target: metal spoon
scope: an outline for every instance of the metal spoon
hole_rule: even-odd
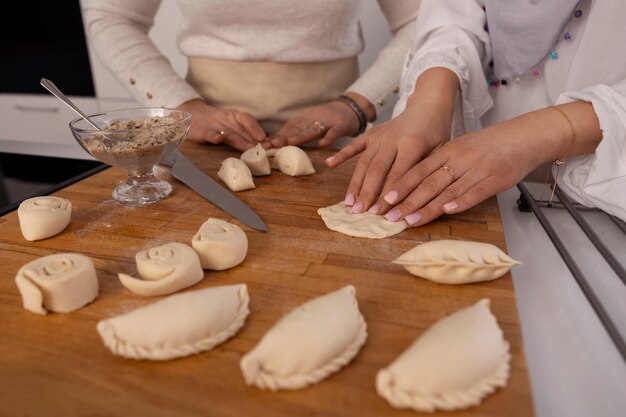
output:
[[[51,81],[45,78],[41,78],[40,83],[43,87],[69,107],[85,120],[93,127],[98,130],[102,129],[99,127],[88,118],[71,100],[61,92],[61,90]]]

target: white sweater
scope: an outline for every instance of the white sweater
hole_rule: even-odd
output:
[[[500,122],[533,110],[568,101],[581,100],[591,102],[599,120],[603,137],[594,154],[567,158],[558,182],[563,190],[580,203],[603,210],[626,220],[626,49],[623,44],[626,39],[626,2],[622,0],[581,0],[582,17],[572,19],[568,28],[572,40],[561,40],[554,46],[559,59],[547,59],[539,66],[540,76],[529,74],[522,77],[519,84],[514,82],[496,88],[487,86],[484,71],[491,57],[489,36],[485,29],[486,18],[482,0],[423,0],[416,26],[416,38],[402,77],[400,98],[394,112],[395,116],[404,110],[408,96],[413,92],[416,79],[426,70],[433,67],[447,67],[458,75],[461,86],[460,106],[455,114],[455,135]]]
[[[364,0],[178,0],[184,19],[178,38],[179,49],[187,56],[238,61],[265,61],[285,63],[322,62],[354,57],[364,49],[358,17],[359,8]],[[100,58],[139,102],[146,105],[174,107],[200,95],[171,68],[170,64],[147,35],[162,0],[88,0],[85,4],[85,26],[88,37]],[[349,89],[362,95],[380,107],[399,84],[404,58],[410,46],[413,29],[409,23],[415,20],[420,0],[378,0],[394,35],[391,41],[380,53],[376,61]]]

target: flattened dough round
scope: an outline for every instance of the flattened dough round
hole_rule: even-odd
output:
[[[351,208],[341,202],[332,206],[318,209],[318,213],[322,218],[326,225],[331,230],[336,231],[349,236],[365,238],[379,239],[393,236],[405,230],[408,227],[405,221],[391,222],[381,216],[366,212],[355,214],[351,212]]]

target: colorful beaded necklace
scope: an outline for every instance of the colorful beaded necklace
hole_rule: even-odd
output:
[[[583,12],[580,8],[580,1],[562,31],[563,35],[557,41],[557,42],[549,53],[541,59],[541,61],[534,65],[530,69],[519,74],[511,79],[498,79],[495,75],[493,68],[494,68],[493,59],[489,64],[489,68],[486,73],[486,80],[489,86],[495,87],[506,86],[512,81],[517,84],[521,84],[521,78],[525,75],[529,73],[534,77],[539,77],[541,74],[541,70],[537,67],[547,59],[556,60],[560,57],[556,50],[556,46],[559,40],[570,41],[573,39],[569,29],[572,18],[582,18]]]

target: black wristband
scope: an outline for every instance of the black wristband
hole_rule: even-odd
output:
[[[367,126],[367,118],[365,113],[355,100],[348,96],[344,95],[340,95],[337,100],[342,102],[349,106],[356,114],[359,121],[359,131],[353,136],[357,136],[361,134],[366,130]]]

